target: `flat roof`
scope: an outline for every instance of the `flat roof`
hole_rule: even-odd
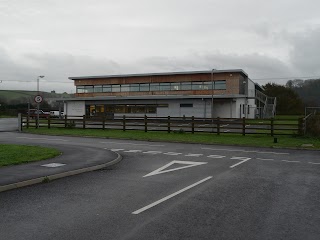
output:
[[[92,79],[111,78],[116,78],[131,77],[135,77],[154,76],[159,76],[176,75],[195,74],[202,74],[221,73],[240,73],[247,77],[248,77],[248,74],[241,69],[218,70],[217,70],[213,69],[215,70],[199,71],[191,71],[177,72],[173,72],[153,73],[147,73],[127,74],[110,75],[90,76],[71,77],[67,78],[71,80]]]

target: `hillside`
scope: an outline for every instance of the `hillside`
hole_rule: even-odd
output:
[[[0,101],[8,103],[17,102],[22,102],[28,100],[32,100],[32,102],[35,95],[36,97],[37,91],[14,90],[0,90]],[[43,99],[52,98],[68,98],[73,96],[73,94],[62,93],[48,92],[41,92],[40,95],[41,95],[45,98]]]

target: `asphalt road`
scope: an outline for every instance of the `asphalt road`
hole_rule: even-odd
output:
[[[62,141],[53,136],[41,136],[6,132],[0,134],[0,142],[6,142],[30,144],[49,144],[68,146],[86,146],[116,151],[124,157],[121,163],[107,169],[79,175],[11,191],[0,193],[0,239],[177,239],[320,239],[320,208],[319,204],[320,194],[320,151],[307,151],[190,144],[133,141],[123,140],[65,137],[59,137]]]

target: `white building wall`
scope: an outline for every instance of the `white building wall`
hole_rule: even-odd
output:
[[[65,115],[70,116],[81,116],[85,115],[85,101],[69,101],[64,104]]]

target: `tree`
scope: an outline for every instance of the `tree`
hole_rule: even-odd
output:
[[[262,87],[265,89],[264,93],[268,96],[277,98],[277,114],[302,114],[303,112],[303,103],[301,99],[297,93],[292,89],[291,88],[280,85],[273,83],[269,83]]]

